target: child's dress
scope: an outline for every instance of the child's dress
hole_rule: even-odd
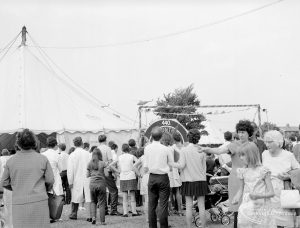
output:
[[[141,173],[142,177],[141,182],[140,194],[143,195],[148,195],[148,186],[149,176],[149,172],[145,173],[144,171],[145,157],[144,155],[140,158],[142,163],[141,170],[142,172]]]
[[[267,168],[261,166],[254,168],[241,168],[237,169],[237,174],[239,178],[244,180],[244,190],[243,195],[242,202],[238,210],[238,221],[239,227],[248,228],[276,228],[275,221],[272,215],[272,210],[271,206],[270,199],[265,199],[251,200],[249,196],[250,193],[255,194],[265,194],[266,190],[265,177],[271,173]]]

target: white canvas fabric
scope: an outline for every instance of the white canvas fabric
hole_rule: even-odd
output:
[[[73,132],[78,131],[82,132],[93,131],[118,131],[124,129],[130,129],[134,128],[133,124],[126,119],[119,117],[112,111],[101,107],[102,106],[86,94],[80,92],[78,88],[70,86],[73,83],[61,73],[54,73],[53,69],[44,61],[35,48],[26,46],[20,46],[14,50],[10,50],[0,64],[0,83],[1,87],[0,92],[0,117],[1,121],[0,133],[13,133],[27,127],[37,133],[66,132]]]

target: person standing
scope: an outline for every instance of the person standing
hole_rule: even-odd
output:
[[[206,179],[206,154],[202,153],[198,153],[198,147],[197,145],[200,139],[201,135],[199,130],[195,129],[191,129],[188,133],[187,137],[188,137],[189,144],[181,150],[181,155],[178,163],[175,167],[182,169],[181,173],[182,187],[182,195],[184,195],[186,200],[186,215],[187,227],[190,228],[192,227],[192,216],[193,198],[197,197],[200,219],[201,217],[202,226],[206,228],[205,203],[205,196],[208,192],[208,187]]]
[[[264,138],[265,142],[267,146],[268,150],[264,151],[262,155],[262,165],[269,169],[271,173],[271,181],[274,188],[275,196],[271,198],[271,202],[273,209],[273,216],[275,219],[277,227],[294,227],[293,210],[281,208],[280,197],[281,190],[284,190],[284,182],[290,180],[291,177],[289,171],[300,168],[300,165],[293,154],[286,150],[282,149],[283,142],[284,140],[282,134],[278,131],[272,130],[265,133]]]
[[[145,170],[145,161],[144,148],[140,148],[139,151],[139,152],[141,156],[138,161],[134,164],[134,170],[135,168],[138,172],[139,170],[141,180],[140,183],[140,194],[143,196],[144,200],[144,210],[145,218],[147,223],[149,222],[148,217],[148,201],[149,203],[148,196],[148,186],[149,176],[149,172],[146,173]]]
[[[158,127],[153,128],[151,133],[153,142],[145,147],[145,172],[149,172],[148,192],[149,202],[148,206],[149,226],[151,228],[157,228],[157,217],[156,210],[159,200],[159,207],[161,211],[159,221],[161,228],[168,228],[168,203],[170,192],[170,183],[168,173],[170,170],[169,165],[174,164],[174,160],[172,155],[169,151],[168,147],[165,146],[160,143],[163,133],[162,128]]]
[[[134,155],[136,158],[137,156],[136,154],[138,149],[136,146],[136,141],[134,139],[130,139],[128,142],[128,144],[130,147],[130,154]]]
[[[64,200],[65,198],[65,204],[70,204],[71,200],[71,192],[70,190],[68,181],[67,176],[67,165],[69,156],[66,150],[66,145],[63,143],[62,143],[58,145],[59,150],[59,154],[61,163],[61,168],[62,170],[60,174],[62,182],[63,190],[65,191],[65,195]]]
[[[116,162],[118,163],[118,167],[120,167],[120,191],[123,192],[123,217],[128,217],[128,191],[130,195],[131,204],[132,216],[137,216],[139,215],[136,210],[136,205],[135,192],[137,189],[137,182],[135,173],[133,169],[135,161],[136,162],[137,162],[137,158],[133,155],[129,153],[130,149],[128,144],[123,144],[122,146],[122,150],[123,154],[121,154],[118,158]]]
[[[240,188],[236,194],[233,198],[232,203],[237,204],[242,198],[242,202],[239,208],[239,212],[238,223],[240,227],[247,228],[276,228],[274,216],[272,216],[272,207],[270,202],[270,198],[274,197],[274,190],[271,181],[271,173],[266,167],[262,166],[260,159],[260,155],[258,147],[253,144],[248,144],[241,148],[239,155],[245,166],[246,167],[237,169],[237,175],[239,179],[240,184]]]
[[[116,185],[116,181],[113,175],[112,170],[108,167],[104,169],[105,173],[105,178],[107,187],[109,191],[109,193],[111,197],[111,210],[110,215],[122,215],[118,212],[117,208],[118,200],[118,189]],[[99,135],[98,140],[100,145],[98,147],[99,150],[101,151],[103,162],[107,162],[111,163],[112,161],[112,157],[111,148],[105,144],[107,139],[106,135]]]
[[[12,191],[8,190],[4,188],[3,191],[3,211],[4,227],[11,228],[13,227],[12,220]],[[5,167],[8,160],[12,155],[11,154],[7,149],[3,149],[0,158],[0,181],[2,178],[2,176],[4,172],[4,167]],[[3,187],[1,186],[0,186],[1,189]]]
[[[221,169],[221,176],[226,176],[230,174],[226,168],[226,167],[229,162],[231,162],[231,156],[229,154],[225,153],[223,154],[219,154],[218,157]],[[230,131],[226,131],[224,134],[224,136],[225,142],[218,148],[227,148],[227,147],[233,140],[233,135]]]
[[[87,171],[87,176],[90,177],[90,188],[92,201],[91,204],[92,224],[96,224],[96,218],[97,204],[99,205],[100,217],[100,224],[102,225],[106,225],[105,221],[105,217],[106,195],[106,185],[105,181],[104,168],[109,165],[107,161],[106,163],[102,161],[102,156],[101,151],[97,148],[95,148],[92,153],[92,158],[87,168],[88,172]]]
[[[89,178],[86,177],[87,167],[91,157],[89,152],[83,149],[83,143],[81,137],[75,137],[73,141],[75,148],[74,152],[70,154],[68,161],[67,170],[67,175],[72,198],[71,199],[72,204],[71,211],[69,218],[75,220],[77,219],[77,214],[79,206],[79,203],[86,202],[89,209],[91,200],[90,194],[89,183]],[[88,210],[88,216],[87,221],[91,221],[90,214],[90,210]]]
[[[131,154],[137,158],[139,156],[137,155],[138,149],[136,145],[136,141],[134,139],[130,139],[128,142],[128,144],[130,148],[130,154]],[[135,191],[135,197],[136,205],[139,206],[137,207],[142,206],[142,196],[141,196],[139,188]],[[137,180],[138,182],[138,178],[137,176]]]
[[[250,143],[255,144],[249,141],[251,136],[253,135],[254,129],[250,121],[248,120],[240,120],[236,126],[236,133],[238,134],[239,140],[235,140],[223,148],[202,148],[201,152],[211,153],[218,154],[216,155],[227,153],[231,155],[232,168],[230,172],[228,183],[229,203],[229,211],[234,212],[234,228],[237,228],[237,224],[238,210],[241,201],[237,204],[231,204],[232,200],[238,190],[240,186],[239,178],[237,176],[237,169],[244,167],[243,163],[239,157],[239,152],[242,147]]]
[[[28,129],[24,129],[23,131],[18,133],[16,137],[16,143],[20,150],[7,161],[1,181],[4,188],[12,191],[12,203],[13,225],[14,228],[32,228],[36,227],[50,228],[49,216],[48,199],[47,191],[51,190],[54,183],[54,178],[51,166],[47,158],[36,151],[37,145],[37,139],[33,132]]]
[[[180,179],[180,174],[178,168],[173,167],[172,172],[173,170],[174,185],[175,199],[176,197],[175,204],[175,210],[177,210],[178,214],[178,215],[182,216],[183,215],[182,208],[183,201],[185,205],[185,199],[183,199],[180,191],[182,184],[181,177]],[[174,155],[174,162],[178,162],[179,158],[180,160],[181,151],[183,147],[183,145],[181,141],[181,136],[178,132],[174,132],[172,136],[173,136],[174,144],[173,143]]]
[[[255,122],[252,122],[251,125],[253,126],[254,130],[252,137],[250,139],[255,143],[259,150],[260,155],[260,159],[262,162],[262,154],[266,149],[267,151],[267,147],[263,140],[259,138],[260,134],[259,128],[258,127]]]
[[[57,141],[53,136],[49,136],[46,141],[48,149],[44,152],[43,151],[42,155],[46,156],[50,163],[54,176],[53,192],[52,190],[51,192],[52,194],[61,195],[63,195],[62,180],[61,182],[60,172],[62,171],[62,167],[60,157],[57,150],[58,149],[57,145]]]

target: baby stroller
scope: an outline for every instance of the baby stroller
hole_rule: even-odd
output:
[[[210,192],[205,198],[205,209],[209,212],[211,220],[211,221],[215,222],[219,221],[224,225],[229,225],[231,221],[230,216],[233,214],[228,211],[229,206],[228,203],[228,176],[217,176],[215,175],[210,178],[210,184],[209,186]],[[194,201],[194,211],[193,216],[194,214],[194,222],[197,227],[202,227],[200,218],[198,214],[199,209],[198,211],[197,201]]]

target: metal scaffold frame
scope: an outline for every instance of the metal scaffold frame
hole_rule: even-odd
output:
[[[227,108],[246,107],[255,107],[257,108],[258,120],[258,127],[261,128],[261,109],[260,104],[243,104],[241,105],[209,105],[191,106],[152,106],[142,105],[138,107],[139,121],[139,139],[141,139],[142,120],[142,110],[145,109],[166,108],[192,108],[190,107],[197,108]]]

